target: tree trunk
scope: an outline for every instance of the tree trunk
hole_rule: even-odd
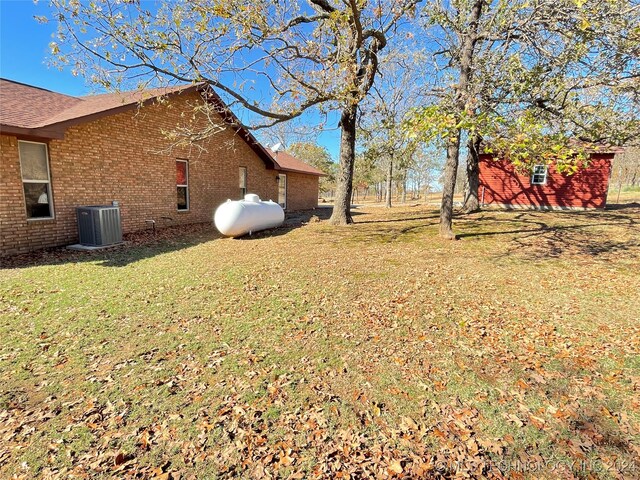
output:
[[[461,116],[468,107],[469,99],[469,85],[472,74],[472,65],[475,46],[478,39],[478,26],[485,0],[475,0],[469,14],[469,25],[462,37],[462,41],[460,57],[460,71],[458,84],[455,88],[456,92],[456,103],[457,115]],[[461,129],[456,127],[455,132],[451,132],[447,141],[447,156],[444,169],[443,182],[443,192],[440,215],[440,236],[446,239],[455,240],[455,236],[452,229],[453,207],[453,198],[455,190],[460,147]]]
[[[386,185],[387,190],[386,193],[385,205],[388,209],[392,207],[392,189],[393,167],[393,158],[389,158],[389,162],[387,170]]]
[[[337,176],[336,175],[337,185],[333,211],[328,222],[333,225],[346,225],[354,222],[350,212],[350,203],[353,186],[353,178],[355,158],[356,123],[357,105],[350,105],[342,111],[340,123],[341,129],[340,156],[340,161]]]
[[[453,201],[455,190],[456,179],[459,157],[460,135],[459,129],[456,135],[448,140],[447,147],[447,156],[444,169],[443,178],[443,188],[442,201],[440,213],[440,226],[439,230],[440,236],[446,239],[455,240],[455,235],[452,229],[453,207]]]
[[[402,194],[401,201],[403,204],[406,203],[407,179],[407,173],[405,169],[403,173],[402,188]]]
[[[478,134],[474,134],[469,138],[468,145],[468,150],[466,170],[467,176],[467,187],[463,204],[463,211],[466,213],[472,213],[480,210],[480,205],[478,196],[479,182],[479,157],[481,138]]]

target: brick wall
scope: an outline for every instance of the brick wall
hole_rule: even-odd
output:
[[[287,210],[293,211],[298,210],[304,210],[316,208],[318,204],[318,198],[319,178],[316,176],[290,172],[282,172],[287,174]]]
[[[169,144],[162,133],[185,121],[182,114],[197,97],[193,94],[173,98],[170,102],[146,106],[139,111],[121,113],[69,128],[63,140],[48,140],[55,220],[27,220],[21,180],[17,136],[0,135],[0,255],[9,255],[44,247],[74,243],[78,240],[75,210],[77,206],[107,204],[117,200],[120,205],[124,233],[147,228],[146,220],[154,219],[159,227],[190,223],[211,221],[215,208],[228,198],[238,199],[240,195],[238,166],[247,167],[247,190],[266,199],[277,199],[277,172],[266,169],[265,164],[246,143],[230,130],[217,134],[202,144],[205,150],[194,147],[168,149]],[[189,181],[190,211],[177,212],[175,159],[189,160]],[[289,190],[293,207],[298,204],[297,188],[292,177]],[[317,178],[313,177],[316,186],[315,195],[317,199]]]

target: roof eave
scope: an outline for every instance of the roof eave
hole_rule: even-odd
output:
[[[64,129],[56,127],[43,127],[31,128],[0,124],[0,134],[46,139],[64,139]]]
[[[278,165],[275,170],[279,171],[297,173],[315,176],[321,177],[325,176],[329,176],[326,173],[322,172],[314,172],[296,169],[282,167]]]

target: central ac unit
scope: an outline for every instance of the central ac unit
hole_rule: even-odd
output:
[[[81,245],[92,246],[104,246],[116,244],[122,242],[122,232],[119,206],[86,206],[77,208],[77,217],[79,238]]]

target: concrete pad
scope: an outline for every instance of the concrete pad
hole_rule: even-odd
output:
[[[119,243],[101,246],[94,246],[79,244],[75,244],[65,247],[70,250],[81,251],[93,251],[107,249],[113,247],[119,246],[124,244],[126,242],[121,242]]]

